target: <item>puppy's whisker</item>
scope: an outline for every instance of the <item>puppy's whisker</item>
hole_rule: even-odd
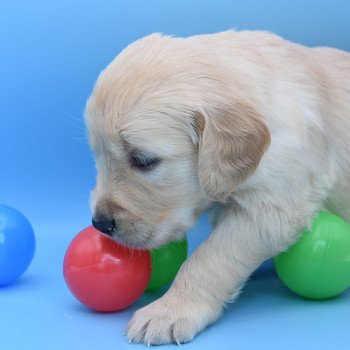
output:
[[[86,142],[88,141],[86,133],[86,129],[83,118],[81,118],[77,117],[70,113],[66,111],[64,111],[65,116],[69,118],[66,118],[66,119],[71,126],[73,126],[74,130],[79,134],[79,137],[75,138],[75,140]]]

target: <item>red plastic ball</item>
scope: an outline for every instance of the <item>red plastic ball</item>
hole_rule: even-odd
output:
[[[147,251],[131,249],[121,245],[104,236],[91,225],[80,232],[72,241],[68,248],[64,258],[63,268],[64,276],[66,282],[73,295],[83,304],[96,311],[109,312],[121,310],[131,305],[142,295],[145,290],[151,275],[151,254]]]

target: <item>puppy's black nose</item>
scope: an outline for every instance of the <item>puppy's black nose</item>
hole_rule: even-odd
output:
[[[93,218],[92,220],[92,224],[94,227],[95,228],[105,234],[112,236],[113,234],[116,230],[115,220],[102,216],[98,216],[97,218]]]

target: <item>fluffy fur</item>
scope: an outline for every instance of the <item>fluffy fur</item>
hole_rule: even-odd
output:
[[[113,238],[129,246],[153,248],[179,238],[192,226],[201,211],[216,207],[212,234],[183,265],[170,289],[163,297],[135,313],[126,331],[130,341],[148,344],[182,343],[190,341],[198,332],[219,318],[225,303],[235,297],[251,273],[265,260],[288,248],[296,240],[301,229],[308,226],[317,211],[326,207],[350,221],[350,54],[330,48],[309,48],[288,42],[270,33],[245,31],[241,32],[228,31],[222,33],[181,38],[153,34],[131,44],[102,72],[87,103],[86,120],[98,170],[97,184],[92,196],[92,214],[112,218],[118,226]],[[130,158],[135,149],[146,157],[150,155],[161,160],[147,172],[130,165]]]

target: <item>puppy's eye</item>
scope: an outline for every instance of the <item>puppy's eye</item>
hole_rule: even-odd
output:
[[[142,171],[147,171],[151,170],[157,166],[160,162],[160,158],[152,156],[148,156],[139,154],[131,154],[129,160],[130,164],[132,167]]]

